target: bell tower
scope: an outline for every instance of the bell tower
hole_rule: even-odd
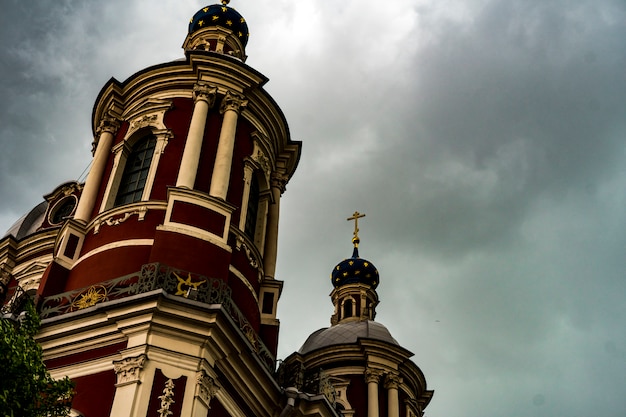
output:
[[[426,380],[420,368],[410,359],[413,354],[401,346],[392,336],[385,326],[375,321],[376,311],[379,301],[376,289],[379,283],[379,272],[371,262],[359,257],[360,243],[358,221],[366,215],[356,212],[346,220],[354,221],[353,246],[352,256],[338,263],[331,272],[331,282],[334,287],[330,295],[334,308],[330,327],[317,330],[311,334],[299,350],[286,358],[279,370],[279,379],[282,385],[307,392],[324,394],[344,416],[391,417],[421,417],[434,392],[427,389]]]
[[[102,87],[92,110],[93,160],[85,184],[64,184],[12,229],[13,235],[3,241],[0,262],[3,274],[2,291],[21,286],[36,294],[43,325],[38,339],[53,377],[69,376],[77,386],[73,404],[74,415],[127,417],[165,415],[211,416],[278,416],[288,400],[293,407],[297,396],[287,397],[274,380],[278,337],[277,305],[283,283],[275,278],[280,199],[299,162],[301,143],[292,140],[283,112],[263,87],[269,79],[245,63],[248,28],[245,18],[225,1],[205,7],[192,16],[183,44],[184,59],[144,68],[122,82],[113,78]],[[299,415],[334,415],[321,398],[304,398],[296,405]]]
[[[148,264],[177,270],[195,284],[208,278],[220,280],[231,289],[234,303],[272,354],[276,353],[278,330],[276,307],[283,283],[275,279],[280,198],[298,163],[301,144],[290,139],[287,123],[280,109],[263,88],[267,78],[245,64],[248,29],[245,19],[224,0],[221,4],[204,7],[191,18],[183,45],[185,60],[166,63],[140,71],[122,83],[113,79],[103,87],[94,105],[93,118],[93,162],[73,218],[63,225],[55,243],[53,263],[44,276],[39,291],[45,307],[51,307],[53,294],[87,291],[90,287],[140,271]],[[185,280],[182,289],[187,297],[194,297],[196,290]]]

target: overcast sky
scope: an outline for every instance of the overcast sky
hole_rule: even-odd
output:
[[[329,274],[335,264],[351,254],[352,224],[345,220],[356,210],[367,214],[360,222],[361,256],[375,263],[380,273],[378,321],[386,325],[396,339],[413,353],[435,395],[425,414],[430,417],[624,417],[626,408],[626,4],[623,0],[395,0],[386,2],[366,0],[234,0],[231,4],[246,18],[251,32],[247,63],[271,78],[267,88],[285,112],[294,139],[303,141],[303,159],[282,200],[278,278],[286,282],[279,308],[281,323],[281,358],[298,349],[311,331],[328,326],[332,311]],[[62,182],[79,177],[91,160],[91,108],[101,86],[112,76],[120,81],[147,66],[181,58],[188,20],[205,3],[189,0],[30,1],[4,0],[0,20],[0,225],[2,231]]]

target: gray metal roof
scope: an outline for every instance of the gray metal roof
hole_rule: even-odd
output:
[[[397,341],[393,338],[387,328],[382,324],[372,321],[353,321],[335,325],[331,327],[318,330],[310,335],[298,352],[302,355],[324,347],[336,345],[356,343],[359,338],[366,338],[384,341],[392,344],[399,345]]]
[[[22,217],[11,226],[4,236],[13,235],[18,240],[28,236],[37,231],[37,229],[41,227],[45,219],[44,218],[49,202],[43,201]]]

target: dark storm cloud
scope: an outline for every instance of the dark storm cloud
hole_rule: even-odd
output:
[[[278,277],[286,282],[278,312],[282,323],[280,353],[283,357],[299,347],[313,330],[328,325],[331,312],[329,272],[336,263],[350,255],[352,226],[344,220],[355,210],[363,211],[361,255],[374,263],[381,273],[379,321],[387,325],[396,339],[413,352],[436,396],[426,412],[430,417],[596,415],[621,417],[626,409],[623,395],[626,361],[625,308],[626,188],[626,47],[626,8],[622,1],[396,1],[391,4],[364,0],[244,2],[231,2],[246,18],[251,29],[247,63],[271,78],[266,87],[285,112],[294,139],[304,141],[301,163],[281,202],[281,228]],[[60,182],[78,176],[89,162],[91,106],[100,88],[112,75],[121,80],[147,66],[179,58],[188,18],[201,5],[191,1],[135,2],[30,2],[29,7],[12,0],[0,15],[0,94],[0,223],[7,226]]]

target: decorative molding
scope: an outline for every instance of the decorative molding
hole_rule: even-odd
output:
[[[138,221],[143,221],[148,210],[148,206],[142,206],[137,209],[129,212],[124,213],[122,217],[116,218],[117,214],[101,220],[94,224],[93,235],[98,234],[101,226],[105,225],[112,226],[116,226],[124,222],[129,219],[133,215],[138,215]]]
[[[132,383],[140,383],[140,374],[147,359],[145,353],[138,356],[122,359],[123,360],[113,362],[115,372],[117,376],[117,382],[116,386],[125,385]]]
[[[157,411],[160,417],[167,417],[173,413],[170,409],[171,405],[175,402],[173,398],[174,396],[174,391],[175,385],[172,379],[168,379],[165,384],[165,388],[163,390],[163,394],[158,397],[161,401],[161,408]]]
[[[220,386],[216,384],[215,380],[206,373],[203,369],[202,371],[197,372],[196,376],[197,388],[197,392],[196,396],[200,398],[204,402],[206,406],[210,409],[210,403],[211,399],[215,397],[216,393],[220,390]]]
[[[158,263],[144,264],[141,270],[113,280],[104,281],[99,284],[106,290],[108,302],[161,289],[170,294],[175,295],[178,291],[179,277],[187,276],[191,283],[197,283],[197,288],[194,288],[194,297],[197,302],[210,305],[219,304],[230,317],[250,344],[252,349],[269,371],[273,372],[275,368],[275,359],[273,355],[265,345],[246,316],[232,300],[232,290],[222,279],[211,278],[176,269]],[[40,308],[40,318],[47,319],[74,311],[72,304],[77,297],[87,292],[92,287],[88,287],[50,296],[43,299]]]

